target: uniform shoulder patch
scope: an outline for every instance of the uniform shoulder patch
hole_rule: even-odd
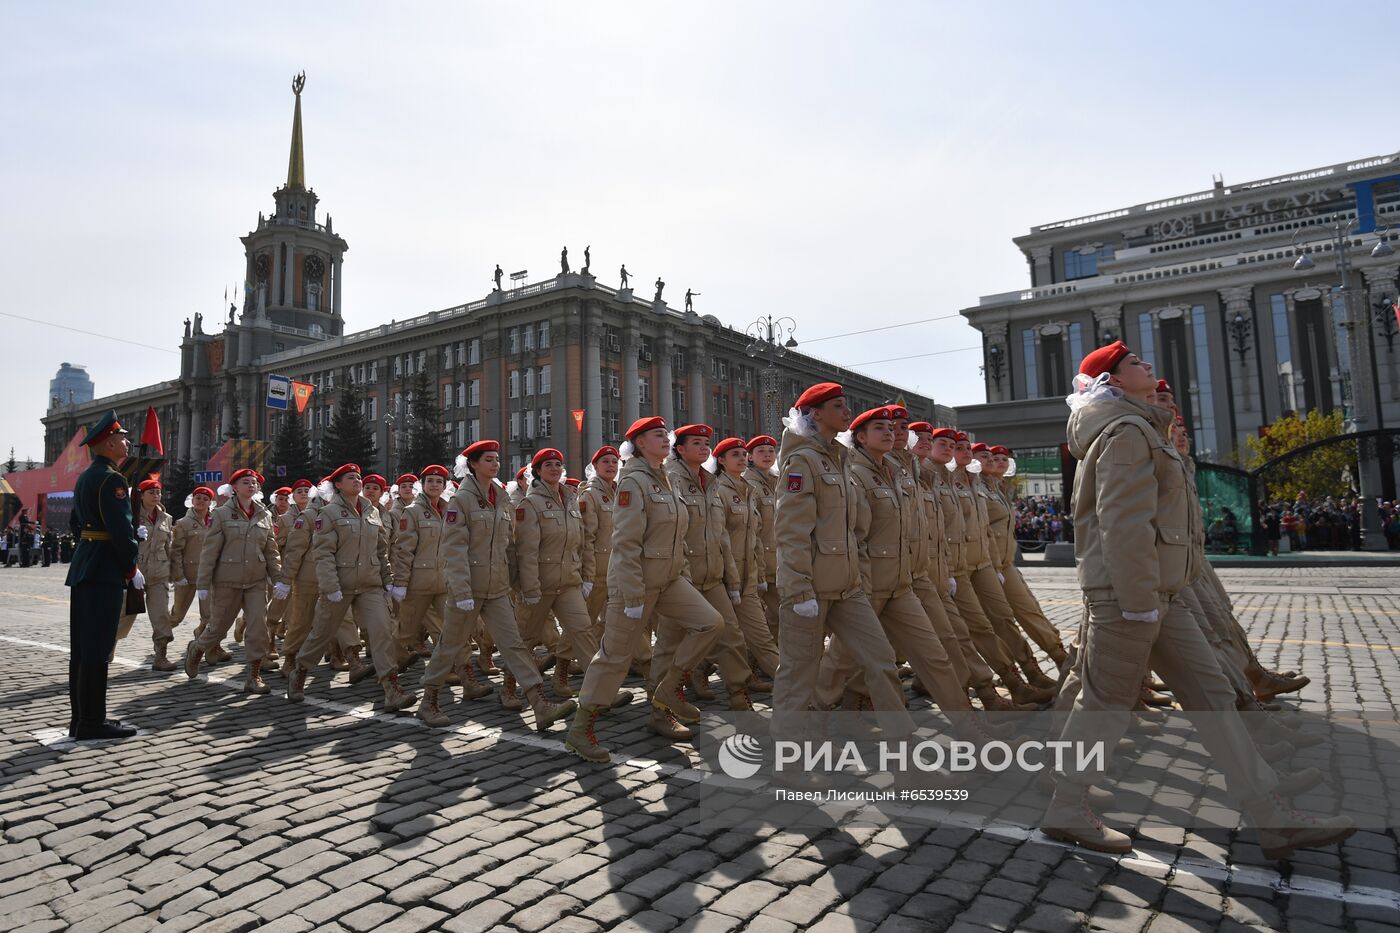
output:
[[[623,490],[618,493],[617,501],[617,505],[622,508],[627,508],[630,504],[630,490]]]
[[[316,517],[314,524],[314,531],[321,531],[323,527],[323,521],[321,517]]]
[[[523,521],[525,518],[526,510],[522,505],[521,507],[517,507],[515,513],[517,521]]]
[[[445,514],[445,520],[446,524],[453,525],[457,523],[459,511],[455,508],[449,508]]]
[[[406,517],[401,517],[399,523],[399,530],[403,531],[407,530],[408,525],[408,521]]]
[[[787,476],[787,490],[793,493],[800,492],[803,487],[803,475],[800,473],[789,473]]]
[[[294,520],[293,525],[294,529],[300,530],[304,527],[305,521],[303,517],[299,517]]]
[[[127,496],[127,487],[123,484],[118,484],[114,490],[114,496],[119,499],[125,499]]]

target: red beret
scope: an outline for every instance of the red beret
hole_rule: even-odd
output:
[[[1161,393],[1174,394],[1173,389],[1165,379],[1159,379],[1155,388],[1157,393]]]
[[[431,476],[437,476],[446,480],[451,477],[446,467],[436,464],[425,467],[421,472],[421,478],[425,479]],[[404,474],[407,476],[412,476],[412,474]],[[400,483],[404,480],[401,478]]]
[[[293,483],[291,488],[294,491],[298,489],[305,488],[309,489],[313,488],[313,484],[309,480],[302,478],[304,479],[298,479]]]
[[[213,489],[207,486],[197,486],[192,492],[190,496],[203,495],[211,499],[217,498]]]
[[[500,449],[499,441],[487,439],[478,441],[468,446],[462,451],[462,455],[470,459],[478,458],[485,453],[490,452],[498,452]]]
[[[908,430],[915,432],[930,432],[934,429],[929,422],[923,421],[909,423]]]
[[[942,438],[946,438],[950,440],[956,441],[959,433],[955,429],[946,427],[941,427],[932,430],[931,434],[934,439]]]
[[[395,485],[402,485],[406,483],[411,484],[418,481],[419,477],[411,473],[403,473],[396,481]]]
[[[908,410],[904,406],[898,405],[887,406],[890,410],[890,417],[895,420],[909,420],[909,415]]]
[[[892,406],[881,406],[861,413],[854,418],[850,425],[850,430],[855,431],[874,420],[894,420],[896,407]]]
[[[590,463],[595,463],[602,457],[609,455],[620,457],[619,451],[614,447],[610,445],[604,445],[595,452],[590,459]]]
[[[717,458],[731,450],[738,449],[744,449],[744,442],[741,438],[735,437],[730,437],[722,440],[713,448],[713,455]]]
[[[381,475],[372,473],[361,478],[364,485],[374,484],[382,488],[387,488],[388,484],[385,478]]]
[[[245,477],[252,477],[261,485],[264,481],[263,475],[250,468],[245,468],[237,470],[233,473],[229,480],[230,484],[236,483],[241,479]]]
[[[139,483],[137,487],[138,492],[143,492],[149,489],[162,489],[162,485],[158,477],[151,477]]]
[[[749,440],[745,446],[747,450],[751,452],[757,447],[766,445],[776,447],[778,446],[777,442],[773,437],[766,435],[759,435]]]
[[[967,433],[956,429],[953,433],[953,440],[957,443],[963,443],[968,442],[969,439]]]
[[[806,408],[814,408],[830,400],[844,395],[844,390],[840,384],[827,382],[815,384],[803,392],[795,402],[794,407],[800,410]]]
[[[325,478],[325,480],[334,483],[343,476],[350,473],[361,475],[360,467],[356,464],[350,463],[346,463],[339,467]]]
[[[535,453],[532,458],[530,466],[534,469],[538,469],[542,463],[552,459],[563,462],[564,456],[562,452],[553,448],[544,448]]]
[[[696,436],[706,438],[712,437],[714,433],[713,429],[709,425],[703,424],[692,424],[679,427],[674,431],[677,439],[689,436]]]
[[[1107,346],[1098,348],[1086,356],[1080,364],[1079,373],[1094,378],[1111,371],[1119,362],[1131,352],[1126,344],[1119,340]]]
[[[1010,448],[1002,445],[995,445],[990,448],[990,452],[994,455],[1012,456],[1012,452]]]
[[[518,481],[523,480],[526,469],[528,469],[528,465],[520,468],[515,475],[515,479]]]
[[[581,482],[577,477],[566,477],[564,481],[566,485],[576,488],[580,486]]]
[[[988,445],[982,442],[978,442],[971,446],[971,450],[974,452],[986,451],[990,452]]]
[[[666,428],[666,424],[665,419],[659,416],[652,416],[637,419],[628,429],[625,433],[625,437],[630,440],[635,438],[639,434],[657,428]]]
[[[288,486],[284,486],[279,488],[274,492],[274,496],[290,496],[292,493],[292,488]]]

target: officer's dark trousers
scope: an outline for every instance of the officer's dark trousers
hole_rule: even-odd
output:
[[[123,607],[125,588],[121,585],[84,583],[71,587],[70,614],[70,642],[69,689],[72,712],[70,734],[76,725],[101,726],[106,718],[106,696],[109,659],[115,645],[118,622]]]

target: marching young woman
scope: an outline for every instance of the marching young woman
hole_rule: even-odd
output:
[[[1200,630],[1178,595],[1195,573],[1187,469],[1167,436],[1172,414],[1150,403],[1156,386],[1151,367],[1120,341],[1094,351],[1082,361],[1071,397],[1068,431],[1070,451],[1080,462],[1074,489],[1075,550],[1086,607],[1080,655],[1063,688],[1077,692],[1060,739],[1072,742],[1104,742],[1111,751],[1126,730],[1148,666],[1159,672],[1187,711],[1213,714],[1192,718],[1202,740],[1250,821],[1258,828],[1265,857],[1286,858],[1298,848],[1332,844],[1350,836],[1355,827],[1343,817],[1315,819],[1294,812],[1277,793],[1278,777],[1260,756],[1235,708],[1235,694]],[[1095,773],[1058,772],[1055,791],[1041,828],[1047,835],[1105,852],[1131,852],[1130,837],[1105,825],[1092,811],[1087,794]]]
[[[319,591],[312,545],[313,528],[319,496],[310,480],[302,478],[294,482],[291,506],[278,522],[279,542],[281,549],[281,576],[274,590],[274,599],[283,601],[286,626],[282,647],[282,674],[289,675],[293,669],[296,656],[310,632]],[[351,681],[355,682],[369,672],[355,655],[351,667]]]
[[[171,613],[172,628],[183,621],[196,596],[199,567],[204,538],[212,521],[210,513],[215,494],[214,490],[206,486],[200,486],[195,488],[186,501],[187,513],[174,523],[171,550],[172,575],[176,577],[174,585],[174,603]],[[196,635],[209,621],[208,600],[199,600],[198,609],[200,620]]]
[[[738,576],[740,600],[734,609],[749,655],[768,679],[766,684],[750,680],[755,689],[771,690],[778,663],[778,651],[763,608],[762,598],[768,590],[765,553],[759,535],[761,520],[758,492],[746,478],[749,455],[741,438],[732,437],[719,441],[713,453],[718,469],[716,476],[717,495],[725,507],[726,530],[730,539],[730,550]]]
[[[775,638],[779,621],[779,604],[777,584],[777,555],[774,517],[776,502],[776,473],[777,441],[769,435],[759,435],[749,440],[745,446],[748,454],[749,464],[744,476],[756,491],[760,522],[759,537],[764,556],[764,587],[759,589],[768,624]]]
[[[271,513],[258,500],[263,477],[253,469],[241,469],[234,472],[230,483],[233,493],[228,502],[214,509],[202,550],[196,595],[202,599],[212,596],[212,622],[187,648],[183,669],[192,680],[205,653],[219,644],[241,611],[246,621],[247,665],[243,693],[266,694],[271,690],[262,680],[260,668],[272,648],[265,618],[267,587],[279,578],[280,566]]]
[[[544,448],[532,457],[529,490],[515,510],[516,557],[521,601],[521,631],[525,644],[553,643],[551,613],[563,630],[557,644],[552,688],[561,698],[574,696],[569,681],[570,665],[575,664],[583,671],[598,649],[586,602],[594,583],[583,580],[582,567],[592,566],[592,542],[586,533],[575,490],[564,482],[564,454],[555,448]]]
[[[582,515],[586,533],[592,542],[592,555],[591,566],[583,566],[583,580],[593,585],[586,602],[596,635],[600,637],[607,598],[607,570],[612,548],[613,515],[620,459],[617,448],[605,444],[595,451],[586,470],[586,479],[579,489],[579,508]]]
[[[287,517],[293,513],[294,489],[290,486],[277,488],[273,495],[272,515],[277,546],[280,554],[285,553],[285,529],[290,526],[292,519]],[[267,595],[268,603],[265,616],[272,648],[270,654],[274,659],[277,655],[276,644],[277,638],[285,633],[284,613],[286,608],[286,600],[277,597],[274,583],[270,584]]]
[[[138,484],[137,514],[135,524],[138,547],[137,566],[145,578],[145,593],[146,613],[151,625],[154,648],[153,671],[163,672],[175,670],[176,664],[167,657],[168,645],[173,639],[173,627],[170,610],[170,588],[173,564],[172,553],[173,523],[161,503],[162,487],[159,478],[151,477]],[[136,616],[123,614],[119,620],[117,638],[124,639],[129,633]]]
[[[501,464],[498,441],[480,440],[465,448],[457,458],[455,472],[461,483],[444,507],[441,552],[448,596],[444,629],[423,674],[424,697],[414,715],[435,728],[451,724],[440,708],[439,696],[454,669],[460,669],[472,636],[483,626],[499,651],[505,679],[500,701],[505,709],[520,710],[522,706],[516,687],[522,688],[534,714],[537,731],[543,731],[575,710],[572,700],[556,706],[544,700],[541,678],[532,654],[523,645],[510,597],[514,560],[513,510],[498,477]],[[464,676],[464,684],[476,682]]]
[[[392,713],[408,708],[417,697],[402,690],[398,683],[392,623],[388,612],[387,591],[391,583],[387,552],[388,538],[378,509],[360,493],[364,487],[356,464],[344,464],[323,480],[321,492],[324,501],[313,522],[313,553],[316,564],[319,595],[311,631],[297,654],[288,688],[288,700],[302,702],[307,676],[333,644],[348,611],[353,610],[356,623],[366,631],[386,710]]]
[[[661,613],[685,627],[675,647],[670,667],[662,673],[652,697],[653,711],[647,728],[672,739],[687,739],[694,734],[677,720],[682,716],[693,722],[700,718],[699,711],[684,700],[684,680],[711,650],[724,621],[690,581],[686,553],[688,508],[673,489],[664,465],[672,446],[665,421],[660,416],[638,419],[629,427],[621,453],[636,452],[625,461],[619,477],[614,520],[613,550],[609,567],[609,598],[602,641],[583,678],[578,710],[565,742],[566,748],[588,761],[606,764],[611,754],[597,740],[595,724],[602,712],[614,702],[630,665],[639,630],[645,627],[653,613]]]

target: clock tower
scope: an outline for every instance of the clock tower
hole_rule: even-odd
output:
[[[279,332],[293,343],[342,335],[343,327],[341,302],[342,259],[348,244],[334,232],[330,216],[319,222],[317,194],[305,184],[301,97],[306,82],[304,72],[292,80],[295,104],[286,184],[274,192],[275,212],[270,216],[259,215],[257,227],[241,239],[246,249],[245,292],[240,323]]]

